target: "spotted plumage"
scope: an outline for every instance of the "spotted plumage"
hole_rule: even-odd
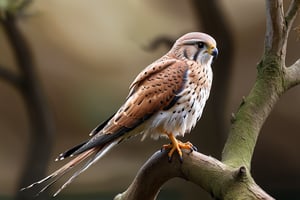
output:
[[[27,187],[22,189],[23,190],[44,182],[49,181],[41,191],[42,192],[54,183],[72,168],[84,160],[90,158],[83,167],[76,172],[71,177],[54,195],[56,195],[79,175],[93,164],[112,148],[126,139],[138,134],[143,134],[142,139],[148,136],[156,139],[160,137],[168,137],[171,141],[171,145],[164,145],[164,149],[170,149],[168,155],[170,160],[175,151],[179,152],[180,158],[182,155],[181,148],[192,148],[191,143],[182,143],[175,138],[190,132],[200,118],[207,99],[208,99],[212,82],[212,74],[211,63],[218,53],[215,40],[210,36],[206,34],[198,32],[193,32],[184,35],[176,41],[174,45],[168,53],[144,69],[135,79],[131,85],[129,94],[125,102],[117,112],[93,130],[90,134],[91,138],[80,144],[59,155],[57,160],[61,160],[70,157],[74,157],[70,162],[47,177]]]

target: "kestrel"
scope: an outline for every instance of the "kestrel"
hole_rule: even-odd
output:
[[[218,53],[216,46],[216,41],[210,36],[204,33],[196,32],[192,32],[184,35],[178,39],[168,53],[148,66],[138,75],[130,86],[130,92],[125,102],[116,113],[104,122],[97,126],[90,134],[91,138],[61,154],[56,160],[62,160],[68,157],[75,157],[62,167],[47,177],[21,190],[27,189],[47,181],[49,183],[39,192],[42,192],[54,183],[72,168],[84,160],[90,158],[83,167],[74,173],[71,177],[54,195],[55,196],[68,185],[80,174],[101,158],[102,156],[118,144],[134,135],[142,134],[142,141],[145,137],[150,136],[155,139],[162,137],[168,137],[172,142],[162,148],[169,150],[168,155],[170,160],[175,150],[179,155],[182,160],[182,153],[181,149],[193,149],[192,143],[182,143],[175,138],[178,136],[183,136],[190,132],[200,118],[211,89],[213,75],[211,67],[212,62]]]

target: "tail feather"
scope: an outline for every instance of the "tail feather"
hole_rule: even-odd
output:
[[[56,182],[65,174],[72,168],[68,168],[70,169],[66,170],[62,173],[55,177],[53,177],[53,181],[52,179],[50,183],[49,183],[40,190],[36,195],[37,196],[42,193],[46,190]]]
[[[62,153],[54,160],[57,161],[62,160],[66,158],[71,156],[74,152],[81,148],[81,147],[87,143],[86,141],[82,143],[78,145],[77,145],[74,147],[68,150],[63,153]]]
[[[51,186],[61,178],[75,166],[82,162],[84,160],[92,154],[94,153],[94,151],[90,153],[82,156],[85,156],[80,159],[75,161],[77,162],[75,163],[73,162],[73,166],[71,162],[74,161],[76,158],[72,160],[63,167],[62,167],[60,172],[49,178],[52,179],[51,182],[50,182],[41,189],[36,195],[37,196],[41,193],[48,189]],[[92,148],[91,150],[93,150]],[[47,180],[49,180],[48,178]],[[69,164],[71,165],[68,165]],[[67,165],[69,166],[66,166]],[[65,169],[62,169],[63,168]]]
[[[75,178],[79,176],[79,175],[85,171],[92,165],[98,161],[99,159],[103,157],[105,153],[106,153],[118,143],[119,142],[115,141],[113,142],[108,144],[103,147],[102,149],[98,150],[94,156],[88,161],[87,161],[83,167],[72,175],[68,180],[68,181],[63,184],[57,191],[53,196],[53,197],[57,196],[60,192],[70,184],[72,183]]]
[[[100,150],[104,152],[105,148],[102,149],[98,147],[97,149],[96,147],[91,149],[90,149],[80,154],[73,159],[62,167],[54,172],[48,176],[26,187],[20,189],[20,191],[23,191],[46,182],[52,179],[52,181],[45,186],[40,190],[37,195],[39,195],[39,194],[47,189],[57,181],[64,175],[74,167],[76,166],[84,160],[89,157],[93,154],[95,153],[97,154]]]

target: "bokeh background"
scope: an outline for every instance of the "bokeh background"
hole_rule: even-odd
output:
[[[80,0],[34,0],[18,23],[32,50],[39,80],[55,122],[54,144],[49,163],[48,174],[64,163],[53,161],[59,153],[88,138],[88,133],[99,123],[104,120],[117,110],[126,97],[130,83],[142,69],[168,51],[168,47],[161,45],[152,50],[146,49],[157,37],[166,36],[174,39],[189,31],[202,31],[201,22],[210,23],[210,19],[199,19],[194,1],[166,0],[143,1],[139,0],[86,1]],[[263,50],[265,27],[265,3],[260,0],[245,1],[231,0],[217,1],[226,18],[226,23],[233,40],[234,51],[229,74],[224,74],[228,85],[225,98],[211,100],[211,107],[222,105],[222,133],[208,128],[221,126],[208,116],[211,109],[206,109],[202,119],[192,133],[184,138],[197,145],[200,152],[220,158],[222,148],[230,122],[231,113],[236,111],[243,97],[248,94],[255,80],[256,74],[256,65],[260,60]],[[253,158],[252,173],[257,183],[277,199],[294,199],[300,195],[300,87],[296,86],[281,97],[261,131]],[[122,192],[128,187],[140,167],[166,140],[155,141],[148,139],[142,143],[139,136],[122,144],[77,179],[56,199],[112,199],[117,193]],[[11,199],[19,188],[18,183],[25,160],[30,131],[25,105],[18,91],[0,78],[0,199]],[[167,183],[162,190],[159,199],[211,199],[207,193],[197,186],[184,180],[174,179]],[[0,65],[17,73],[16,61],[1,27],[0,28]],[[288,44],[287,65],[292,64],[300,55],[300,41],[296,31],[292,30]],[[219,54],[228,50],[225,46]],[[214,88],[215,95],[221,92]],[[300,25],[297,19],[295,26]],[[220,46],[223,41],[217,41]],[[212,25],[219,27],[218,23]]]

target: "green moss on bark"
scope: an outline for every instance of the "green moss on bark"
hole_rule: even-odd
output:
[[[253,88],[245,99],[243,104],[240,107],[236,115],[236,118],[232,125],[226,144],[223,151],[222,161],[227,164],[233,167],[236,167],[244,165],[250,170],[250,165],[257,138],[262,127],[269,114],[280,96],[284,91],[283,72],[282,68],[283,68],[280,58],[266,54],[257,67],[258,73],[257,79]]]

